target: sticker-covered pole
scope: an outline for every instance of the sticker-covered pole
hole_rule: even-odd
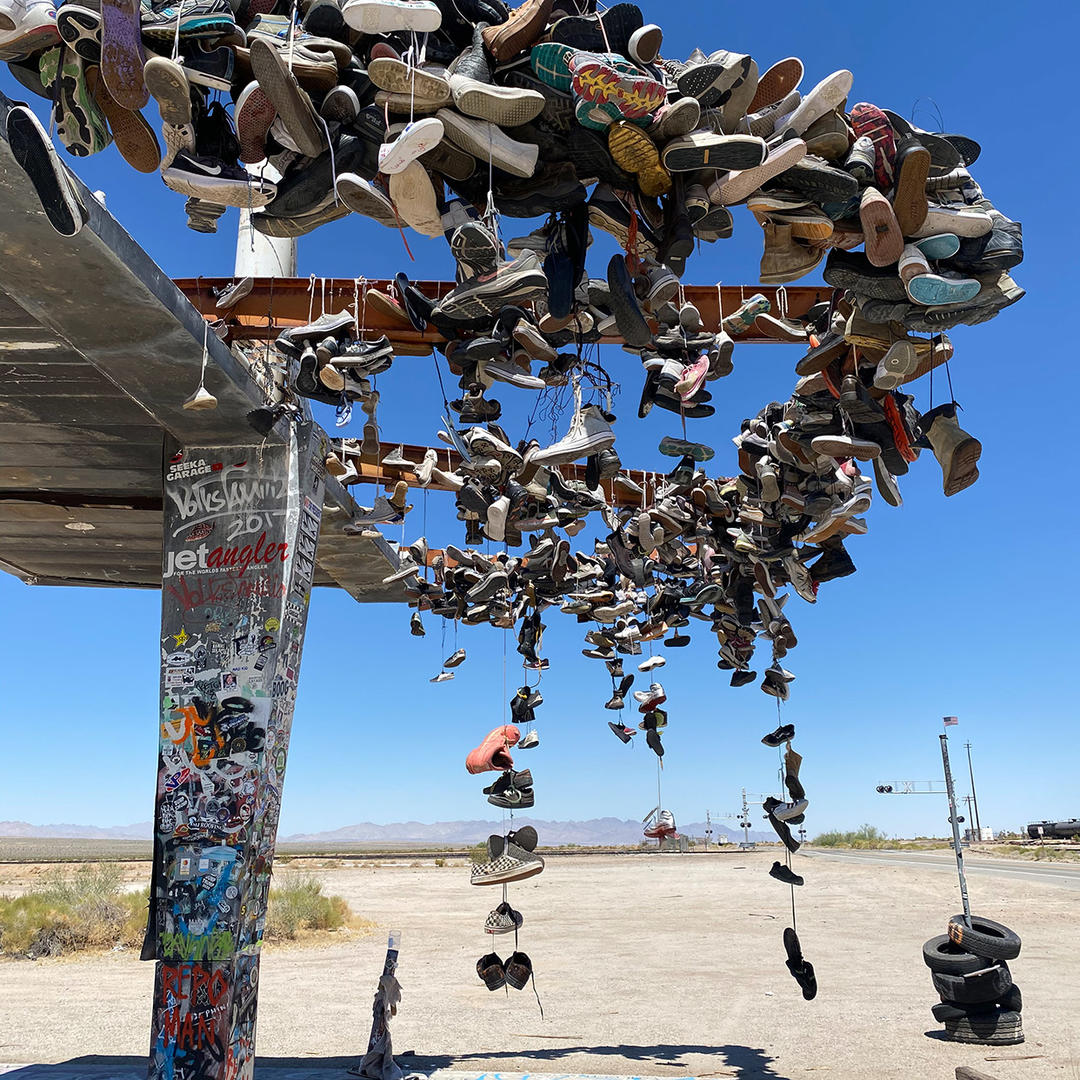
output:
[[[324,488],[320,456],[312,452],[310,427],[292,430],[286,443],[232,447],[166,447],[163,478],[164,512],[158,768],[155,807],[155,841],[150,914],[142,958],[156,960],[149,1070],[150,1080],[252,1080],[259,962],[289,738],[316,555]]]

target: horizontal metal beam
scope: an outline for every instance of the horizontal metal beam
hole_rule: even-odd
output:
[[[421,333],[364,303],[367,288],[385,292],[393,286],[391,281],[335,278],[318,279],[298,278],[257,278],[250,293],[225,313],[216,309],[214,290],[229,286],[231,278],[177,278],[175,283],[196,309],[211,319],[225,318],[233,340],[258,340],[275,337],[287,327],[303,325],[324,311],[335,312],[359,304],[360,333],[384,334],[397,346],[434,344],[444,339],[433,328]],[[697,306],[706,327],[715,331],[722,317],[733,313],[743,301],[758,292],[770,300],[773,314],[784,311],[797,318],[817,302],[829,299],[833,290],[827,286],[685,285],[681,297]],[[452,281],[417,281],[412,283],[429,298],[442,298],[455,287]],[[752,328],[738,338],[739,343],[778,344]],[[605,344],[622,345],[620,337],[603,338]]]

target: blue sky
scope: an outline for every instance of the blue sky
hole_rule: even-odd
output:
[[[1076,815],[1075,570],[1077,507],[1074,491],[1076,363],[1067,314],[1075,307],[1077,216],[1070,190],[1078,157],[1062,110],[1078,18],[1061,4],[1051,34],[1030,32],[1013,5],[983,3],[975,16],[913,21],[904,6],[839,3],[821,11],[798,5],[764,22],[746,5],[702,18],[700,5],[645,2],[645,16],[665,26],[665,55],[683,57],[695,46],[752,52],[761,67],[792,53],[806,62],[805,88],[841,66],[856,73],[852,97],[895,109],[926,127],[970,134],[984,145],[974,175],[1004,213],[1024,223],[1026,262],[1013,273],[1029,295],[988,325],[956,330],[952,378],[965,426],[983,442],[980,482],[951,499],[943,498],[939,467],[928,452],[901,481],[904,504],[898,511],[875,499],[868,535],[849,541],[858,574],[823,586],[816,607],[793,597],[788,608],[800,643],[784,664],[798,676],[782,718],[797,725],[811,832],[869,822],[899,835],[945,833],[944,799],[879,797],[873,787],[883,780],[940,778],[940,717],[959,715],[951,745],[958,773],[965,739],[973,741],[983,824],[1015,828],[1028,820]],[[456,644],[453,629],[428,616],[426,639],[410,637],[406,607],[359,606],[341,591],[319,590],[313,600],[285,792],[281,834],[334,828],[357,821],[499,819],[463,766],[465,754],[498,722],[522,672],[504,632],[481,626],[457,631],[470,657],[448,684],[427,683]],[[118,824],[151,818],[157,733],[157,593],[31,588],[2,576],[0,609],[3,613],[0,820]],[[539,748],[518,755],[536,776],[536,816],[546,818],[641,817],[655,804],[656,760],[644,745],[624,748],[607,730],[609,681],[601,663],[580,656],[582,627],[554,610],[548,611]],[[776,759],[757,739],[776,724],[775,701],[755,688],[729,689],[711,637],[701,634],[688,649],[670,650],[661,677],[669,695],[663,799],[682,822],[737,809],[739,787],[765,792],[775,786]],[[92,188],[102,188],[120,220],[172,276],[227,275],[233,266],[235,210],[209,238],[184,228],[183,199],[126,167],[112,150],[73,165]],[[396,234],[354,216],[300,241],[300,274],[444,277],[453,269],[445,243],[412,236],[413,265]],[[717,447],[716,472],[735,471],[731,437],[743,417],[790,393],[799,350],[780,346],[741,346],[732,376],[712,386],[717,416],[692,422],[691,433]],[[404,357],[379,382],[383,439],[432,443],[442,405],[432,360]],[[604,360],[621,386],[617,447],[626,466],[663,469],[655,444],[678,427],[669,413],[635,420],[641,373],[634,357],[608,349]],[[735,239],[706,247],[691,260],[686,281],[754,284],[761,236],[748,211],[737,210]],[[404,539],[426,532],[432,546],[463,540],[446,495],[415,493]],[[533,395],[507,387],[499,396],[511,435],[523,434]],[[590,254],[590,270],[601,276],[612,247],[602,233]],[[23,96],[4,68],[0,90]],[[915,389],[920,409],[930,405],[925,379]],[[529,226],[507,220],[507,238]]]

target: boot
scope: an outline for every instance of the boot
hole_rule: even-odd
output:
[[[799,279],[816,267],[822,258],[822,252],[812,250],[796,242],[792,236],[792,226],[768,223],[764,227],[764,250],[760,270],[760,281],[766,284],[782,284]]]
[[[952,496],[975,482],[979,475],[977,464],[982,448],[980,442],[961,428],[957,422],[955,402],[934,408],[922,417],[921,425],[943,470],[943,488],[945,496]]]
[[[795,751],[789,744],[784,754],[784,767],[785,771],[784,782],[792,802],[798,802],[805,797],[805,791],[799,779],[799,771],[802,761],[802,756]]]

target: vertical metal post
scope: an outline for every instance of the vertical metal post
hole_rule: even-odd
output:
[[[973,770],[971,754],[971,743],[966,741],[965,745],[967,753],[969,768],[969,773],[977,834],[980,843],[982,839],[977,800],[977,796],[973,774]]]
[[[297,240],[293,238],[280,238],[267,236],[252,227],[250,211],[241,208],[234,267],[235,278],[252,277],[295,277],[297,272]]]
[[[322,457],[308,425],[290,431],[286,443],[205,448],[167,447],[163,477],[163,546],[159,741],[151,909],[141,958],[156,961],[148,1080],[252,1080],[260,954],[291,725],[316,554],[324,488]]]
[[[941,748],[953,836],[953,846],[956,859],[965,919],[970,928],[970,908],[964,867],[957,808],[947,746],[947,733],[943,733],[939,736],[941,743]]]

